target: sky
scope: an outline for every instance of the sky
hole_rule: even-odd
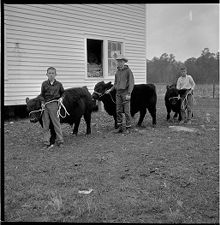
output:
[[[172,54],[175,56],[176,61],[180,61],[183,62],[189,58],[193,57],[198,58],[204,48],[209,48],[211,53],[217,53],[219,50],[219,4],[146,4],[147,16],[147,27],[146,31],[147,47],[146,51],[147,59],[151,60],[154,57],[160,57],[163,53]]]

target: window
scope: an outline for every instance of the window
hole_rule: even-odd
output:
[[[119,56],[118,55],[122,54],[122,42],[110,41],[108,41],[108,76],[114,76],[117,70],[117,66],[116,61],[115,59]]]
[[[103,41],[101,40],[87,39],[87,76],[90,77],[103,77]]]
[[[115,60],[118,56],[119,55],[124,53],[124,43],[122,39],[120,40],[111,40],[107,38],[99,37],[94,37],[90,38],[85,37],[85,45],[86,49],[85,51],[86,55],[87,55],[85,68],[86,72],[86,78],[106,78],[114,76],[117,70],[117,65]]]

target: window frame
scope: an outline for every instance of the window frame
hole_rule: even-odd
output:
[[[111,78],[111,80],[114,76],[113,75],[109,76],[108,73],[108,41],[117,42],[123,43],[122,44],[122,53],[124,56],[125,50],[125,39],[123,38],[118,38],[106,37],[95,35],[85,35],[84,39],[85,61],[85,80],[88,81],[97,80],[101,80]],[[103,72],[103,76],[101,77],[88,77],[87,68],[87,41],[88,39],[97,40],[99,40],[103,42],[103,53],[102,51],[103,56],[102,60]]]
[[[124,55],[125,43],[122,41],[112,39],[108,39],[107,42],[107,77],[114,77],[114,75],[109,75],[108,72],[108,68],[109,70],[108,65],[108,58],[109,60],[108,55],[108,43],[109,41],[113,42],[117,42],[122,43],[121,48],[121,54]]]

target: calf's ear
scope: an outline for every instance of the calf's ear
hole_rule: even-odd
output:
[[[26,103],[28,103],[29,102],[29,98],[27,97],[26,99]]]
[[[107,83],[106,82],[106,87],[107,89],[110,85],[111,87],[111,81]]]

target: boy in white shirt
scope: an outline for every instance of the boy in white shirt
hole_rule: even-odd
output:
[[[181,76],[178,78],[176,88],[180,90],[185,90],[185,92],[181,99],[181,101],[183,101],[187,94],[187,103],[186,105],[187,115],[185,115],[185,109],[181,109],[183,116],[182,118],[186,118],[185,122],[187,122],[187,124],[191,124],[192,113],[193,101],[193,91],[195,87],[195,83],[191,75],[187,75],[187,71],[185,67],[180,68]]]

